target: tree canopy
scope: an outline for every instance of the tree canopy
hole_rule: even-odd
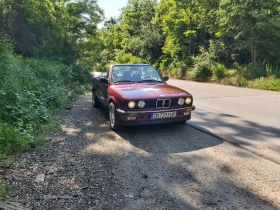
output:
[[[113,21],[108,21],[100,31],[102,37],[103,49],[110,53],[108,62],[114,61],[114,57],[120,52],[129,54],[133,57],[138,57],[140,60],[160,66],[162,68],[168,68],[169,65],[182,65],[180,63],[189,63],[191,57],[201,54],[200,48],[202,47],[209,51],[211,43],[216,51],[219,61],[227,65],[235,63],[231,56],[238,55],[240,64],[263,63],[278,66],[279,62],[279,16],[280,0],[274,0],[269,1],[259,0],[251,0],[247,1],[241,0],[163,0],[159,1],[151,0],[129,0],[127,6],[123,8],[119,18]]]
[[[151,63],[167,70],[169,66],[191,65],[191,58],[201,54],[200,48],[202,47],[209,51],[211,42],[220,62],[226,65],[235,63],[230,55],[238,55],[239,64],[264,63],[277,67],[279,63],[279,41],[280,31],[279,16],[280,0],[267,1],[261,0],[161,0],[129,0],[118,18],[110,18],[105,21],[101,29],[96,26],[104,19],[103,12],[96,0],[0,0],[0,35],[11,40],[16,53],[27,57],[44,58],[55,60],[60,60],[68,64],[78,63],[89,69],[104,69],[106,65],[119,60],[124,55],[128,60]]]
[[[70,64],[88,55],[84,52],[88,50],[88,42],[92,44],[92,40],[95,39],[97,31],[97,24],[103,19],[103,10],[97,5],[96,0],[78,0],[74,1],[68,0],[43,0],[39,1],[35,0],[0,0],[0,35],[10,40],[14,47],[15,52],[26,57],[44,58],[56,60],[61,59],[66,63]],[[91,48],[94,49],[94,44]]]

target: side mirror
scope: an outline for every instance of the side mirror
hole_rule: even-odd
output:
[[[99,80],[100,82],[105,84],[108,85],[108,79],[105,77],[100,77]]]
[[[163,76],[163,80],[166,81],[170,80],[169,79],[169,76]]]

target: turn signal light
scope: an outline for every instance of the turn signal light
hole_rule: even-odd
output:
[[[192,108],[186,108],[186,112],[191,112],[192,110]]]
[[[131,117],[136,117],[137,115],[137,113],[132,113],[128,115]]]

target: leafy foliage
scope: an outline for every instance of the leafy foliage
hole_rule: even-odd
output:
[[[0,79],[0,146],[0,156],[6,155],[12,153],[22,151],[33,147],[37,144],[44,125],[51,122],[52,115],[55,111],[68,105],[70,99],[68,94],[71,89],[71,68],[56,62],[46,61],[48,60],[24,59],[23,57],[13,54],[11,50],[11,44],[3,40],[0,44],[0,48],[4,50],[0,55],[0,73],[2,76]]]
[[[0,197],[4,197],[8,195],[8,185],[4,183],[0,183]]]
[[[11,128],[11,126],[9,124],[5,123],[0,123],[0,157],[2,157],[8,154],[15,152],[23,151],[30,148],[32,143],[32,141],[30,137],[27,132],[22,132],[15,128]]]
[[[201,81],[205,81],[210,77],[212,76],[211,67],[213,63],[214,65],[214,59],[215,57],[208,51],[203,47],[201,47],[200,50],[200,54],[194,58],[194,68],[192,73],[192,77],[196,80]]]
[[[262,63],[258,63],[254,64],[249,64],[245,66],[241,67],[241,75],[243,75],[246,79],[251,80],[262,77],[265,77],[266,75],[267,74],[265,65]]]
[[[194,69],[192,73],[192,76],[195,80],[200,81],[205,81],[211,76],[211,72],[209,64],[205,61],[197,63],[194,67]]]
[[[247,87],[248,85],[248,81],[242,76],[238,74],[237,75],[232,77],[226,78],[221,80],[221,83],[227,85],[231,85],[241,87]]]
[[[279,21],[280,17],[279,12],[280,1],[274,0],[268,2],[260,0],[246,2],[239,0],[222,0],[198,1],[162,0],[158,2],[151,0],[138,1],[134,0],[130,0],[118,19],[110,19],[102,30],[102,50],[108,53],[100,59],[104,64],[116,62],[116,53],[118,52],[118,61],[120,60],[120,56],[119,52],[124,52],[125,57],[130,54],[154,65],[160,69],[169,72],[178,77],[182,77],[185,73],[180,66],[182,63],[186,63],[188,68],[192,68],[193,62],[186,62],[190,57],[194,57],[194,78],[206,80],[214,73],[214,79],[218,81],[227,76],[221,65],[228,66],[236,65],[244,69],[238,72],[247,79],[254,79],[260,77],[265,76],[263,69],[259,64],[270,65],[269,69],[277,69],[279,64],[278,52],[280,29]],[[209,59],[211,56],[211,62],[201,58],[208,53]],[[265,75],[277,75],[273,71]],[[201,52],[201,48],[205,49],[206,54]],[[106,61],[102,60],[106,56]],[[222,65],[215,64],[217,62]]]
[[[97,5],[95,0],[81,0],[77,1],[63,0],[59,1],[15,0],[1,0],[0,5],[0,34],[7,36],[12,42],[15,52],[24,56],[40,58],[46,58],[54,60],[58,60],[62,59],[65,63],[70,64],[75,62],[81,55],[85,46],[83,44],[86,40],[94,37],[97,29],[96,25],[102,19],[102,11]]]
[[[259,0],[249,1],[235,0],[231,1],[227,0],[221,0],[219,10],[217,11],[219,20],[218,22],[219,28],[216,33],[216,36],[223,38],[228,38],[232,39],[231,43],[226,43],[234,50],[238,50],[249,49],[251,54],[251,60],[254,65],[257,61],[259,55],[263,59],[269,60],[274,59],[278,60],[275,53],[279,51],[278,44],[280,35],[279,14],[279,10],[280,3],[278,0],[266,1]]]
[[[124,63],[122,64],[129,63],[141,63],[141,59],[132,55],[131,53],[126,53],[123,51],[118,51],[116,54],[116,62],[119,63]]]
[[[280,79],[274,79],[276,78],[272,76],[272,77],[265,78],[263,77],[256,79],[253,81],[249,82],[249,87],[260,89],[271,90],[276,91],[280,91]]]
[[[213,79],[217,81],[219,81],[224,78],[226,77],[226,67],[222,64],[218,63],[213,65],[212,64],[211,69],[213,73]]]

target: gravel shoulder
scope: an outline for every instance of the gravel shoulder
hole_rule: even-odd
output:
[[[16,209],[122,209],[260,209],[280,209],[280,165],[215,138],[186,125],[165,125],[134,127],[115,133],[109,129],[107,112],[102,109],[92,109],[91,104],[91,95],[81,97],[74,104],[74,108],[70,110],[65,110],[60,113],[62,130],[49,136],[49,140],[42,149],[23,154],[13,167],[5,171],[6,180],[11,187],[10,198],[6,200],[0,200],[0,209],[8,209],[8,202]]]

